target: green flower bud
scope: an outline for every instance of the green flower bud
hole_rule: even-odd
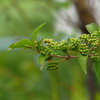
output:
[[[56,70],[60,67],[58,67],[58,62],[57,61],[53,61],[46,64],[46,69],[49,70]]]

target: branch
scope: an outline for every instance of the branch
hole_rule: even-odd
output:
[[[63,58],[67,59],[72,58],[78,58],[78,56],[63,56],[53,55],[49,55],[52,57]],[[100,55],[100,54],[89,54],[88,57],[95,55],[93,56],[97,55]]]

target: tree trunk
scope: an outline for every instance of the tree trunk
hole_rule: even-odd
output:
[[[95,23],[95,20],[93,16],[89,11],[87,6],[86,5],[86,0],[74,0],[74,2],[77,12],[79,16],[79,20],[80,19],[78,26],[79,24],[79,27],[83,33],[88,34],[89,34],[86,29],[85,26],[86,25],[91,23]],[[96,93],[96,91],[97,87],[96,89],[95,79],[95,75],[92,64],[91,63],[90,59],[88,59],[87,68],[87,74],[88,72],[87,77],[87,85],[89,93],[89,98],[90,96],[89,100],[94,100],[95,95]]]
[[[85,25],[92,23],[95,23],[95,20],[93,16],[89,11],[89,9],[86,5],[86,1],[88,0],[74,0],[74,2],[78,15],[80,20],[78,26],[79,24],[79,27],[82,31],[83,33],[88,34],[87,29],[86,31]]]

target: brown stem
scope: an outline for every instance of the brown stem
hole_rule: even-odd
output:
[[[63,58],[67,59],[72,58],[79,58],[76,56],[66,56],[68,57],[64,56],[60,56],[54,55],[49,55],[52,57]]]
[[[71,56],[69,54],[67,50],[66,52],[69,57]]]
[[[78,58],[78,56],[64,56],[52,55],[48,55],[52,57],[63,58],[67,59],[72,58]],[[89,54],[88,57],[95,55],[100,55],[100,54]]]

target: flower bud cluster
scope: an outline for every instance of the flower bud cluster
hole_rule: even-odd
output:
[[[37,52],[39,52],[39,47],[40,49],[39,43],[39,41],[35,41],[34,43],[34,47]],[[40,44],[41,46],[42,44],[43,43]]]
[[[49,70],[56,70],[60,67],[58,67],[58,62],[57,61],[53,61],[46,64],[46,69]]]
[[[62,50],[66,50],[67,49],[67,45],[66,40],[62,40],[60,43],[60,49]]]
[[[41,47],[40,45],[40,53],[45,56],[46,55],[50,55],[51,51],[48,47],[42,45]]]
[[[36,41],[34,43],[36,49],[38,46],[38,41]]]
[[[73,50],[77,50],[78,49],[79,41],[80,43],[79,39],[75,38],[72,38],[70,39],[71,43],[72,44],[70,49]]]
[[[92,51],[92,54],[94,55],[90,56],[90,60],[94,63],[99,59],[100,55],[99,56],[96,52]]]
[[[65,50],[67,48],[67,44],[65,40],[62,40],[60,43],[56,42],[55,42],[51,39],[49,39],[48,42],[47,41],[48,40],[44,40],[45,44],[46,43],[49,43],[46,45],[49,47],[55,50]]]
[[[91,61],[94,63],[99,59],[99,55],[94,55],[90,57]]]
[[[58,42],[53,42],[55,41],[52,42],[47,45],[51,48],[55,49],[60,50],[60,46]]]
[[[47,39],[49,38],[43,40],[44,43],[49,43],[53,42],[53,39]]]
[[[97,31],[95,32],[92,34],[91,34],[90,38],[86,39],[88,40],[88,44],[89,42],[93,47],[94,49],[97,48],[98,44],[99,45],[98,32]]]
[[[79,36],[81,42],[82,42],[88,39],[90,36],[89,34],[83,34]]]
[[[86,43],[82,43],[84,44],[79,44],[79,50],[82,55],[85,56],[88,54],[89,50],[88,45],[87,47]]]

